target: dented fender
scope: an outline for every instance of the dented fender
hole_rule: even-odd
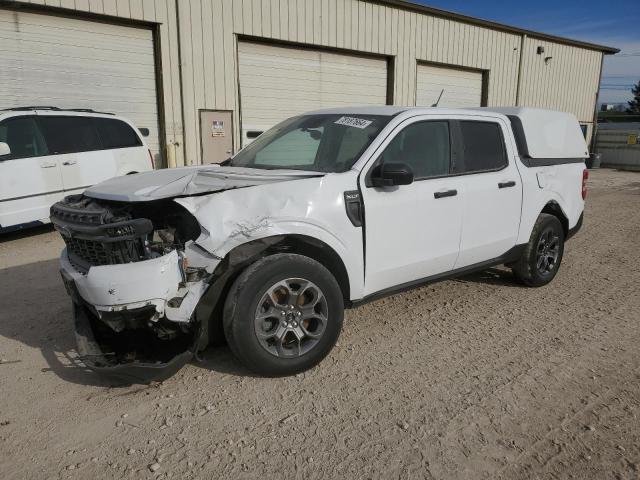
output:
[[[250,189],[229,190],[210,195],[178,198],[174,200],[189,211],[197,220],[202,228],[202,234],[194,243],[216,258],[223,258],[237,247],[249,242],[279,235],[302,235],[316,239],[326,244],[338,254],[344,263],[349,279],[351,295],[355,298],[362,293],[363,281],[362,275],[363,269],[362,230],[352,225],[346,214],[344,203],[344,192],[353,189],[356,183],[357,171],[351,175],[329,175],[325,177],[305,179],[257,186]],[[333,181],[326,181],[331,176]],[[361,247],[354,251],[356,245]]]

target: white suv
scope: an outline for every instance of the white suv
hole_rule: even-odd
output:
[[[0,232],[40,222],[48,222],[50,206],[68,194],[77,193],[92,185],[115,176],[153,170],[152,156],[141,135],[146,129],[138,130],[130,121],[114,115],[86,110],[64,110],[53,107],[20,107],[0,111]]]

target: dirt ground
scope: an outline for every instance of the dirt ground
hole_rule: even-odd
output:
[[[50,228],[0,238],[0,475],[3,479],[68,478],[127,478],[442,479],[519,478],[640,479],[640,173],[592,171],[584,229],[568,244],[560,273],[550,286],[532,290],[515,284],[509,271],[497,269],[416,289],[348,311],[339,345],[318,368],[296,377],[277,379],[256,378],[241,367],[226,348],[208,349],[202,362],[193,362],[163,384],[114,388],[75,362],[70,304],[58,275],[56,258],[63,243]]]

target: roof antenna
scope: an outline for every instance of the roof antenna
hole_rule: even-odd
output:
[[[431,107],[438,107],[439,102],[442,97],[443,93],[444,93],[444,89],[442,89],[439,96],[437,100],[434,104],[431,105]]]

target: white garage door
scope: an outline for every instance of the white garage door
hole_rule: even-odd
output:
[[[418,65],[417,70],[416,95],[416,106],[431,106],[436,103],[442,91],[442,97],[438,105],[442,107],[481,107],[483,81],[481,72],[470,71],[451,68]]]
[[[157,105],[153,40],[151,30],[47,15],[0,10],[0,108],[39,105],[67,108],[85,108],[122,115],[131,120],[136,126],[149,128],[151,134],[145,139],[154,153],[159,152]]]
[[[240,42],[239,47],[239,67],[242,131],[243,146],[251,141],[251,132],[262,132],[290,116],[319,108],[362,105],[385,105],[387,90],[387,65],[385,60],[338,54],[320,51],[272,46],[268,45]]]

